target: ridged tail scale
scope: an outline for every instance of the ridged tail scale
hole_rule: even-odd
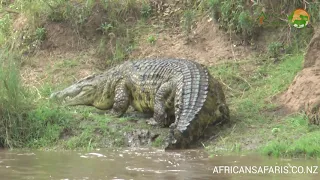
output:
[[[181,60],[179,64],[182,72],[182,80],[177,86],[175,102],[176,107],[175,111],[176,121],[176,128],[181,132],[185,131],[188,127],[191,121],[195,119],[196,116],[199,112],[203,106],[206,100],[208,91],[208,73],[207,69],[203,67],[200,64],[188,61],[182,61]]]

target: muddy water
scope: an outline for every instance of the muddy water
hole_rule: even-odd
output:
[[[241,179],[246,180],[250,179],[255,180],[265,180],[276,179],[287,180],[291,179],[316,180],[320,180],[320,170],[315,168],[319,166],[320,160],[312,160],[298,159],[294,160],[290,159],[272,159],[264,157],[254,156],[219,156],[209,157],[204,151],[196,150],[166,152],[159,150],[152,149],[126,150],[97,150],[88,152],[66,151],[62,152],[42,151],[12,151],[0,150],[0,180],[21,180],[30,179],[43,180],[47,179],[51,180],[96,180],[100,179],[127,180],[148,180],[152,179],[175,180],[195,179],[198,180],[210,180],[214,179],[221,180]],[[283,168],[288,167],[297,167],[296,171],[284,172],[260,171],[245,172],[240,170],[240,168],[260,167],[265,166],[270,169],[279,166]],[[222,167],[230,167],[229,171],[224,171]],[[305,172],[307,167],[313,168],[312,171]],[[235,171],[233,173],[229,172],[231,168]],[[300,172],[297,170],[300,166]]]

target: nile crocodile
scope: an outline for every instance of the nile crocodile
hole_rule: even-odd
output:
[[[190,60],[176,59],[160,59],[156,60],[148,59],[133,61],[128,61],[120,65],[118,65],[102,73],[89,76],[83,79],[63,90],[53,93],[50,97],[64,101],[66,105],[84,105],[93,106],[99,109],[106,110],[111,109],[112,113],[120,116],[125,113],[130,105],[137,111],[145,113],[153,113],[153,117],[147,122],[162,127],[170,127],[170,133],[166,142],[166,149],[176,149],[187,148],[201,137],[206,127],[211,124],[218,122],[226,122],[229,118],[229,110],[225,100],[225,96],[220,83],[209,74],[208,70],[205,66]]]

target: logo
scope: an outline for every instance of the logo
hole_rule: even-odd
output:
[[[310,16],[305,10],[301,9],[297,9],[288,17],[289,23],[293,24],[293,26],[297,28],[301,28],[306,27],[310,19]]]

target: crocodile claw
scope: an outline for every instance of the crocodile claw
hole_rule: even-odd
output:
[[[146,120],[146,122],[148,125],[157,126],[158,125],[158,121],[157,123],[154,118],[149,118],[151,119]]]
[[[115,110],[111,110],[107,113],[110,115],[114,117],[120,118],[123,114],[124,113],[116,112]]]
[[[169,126],[170,130],[174,130],[177,126],[176,123],[173,123]]]

